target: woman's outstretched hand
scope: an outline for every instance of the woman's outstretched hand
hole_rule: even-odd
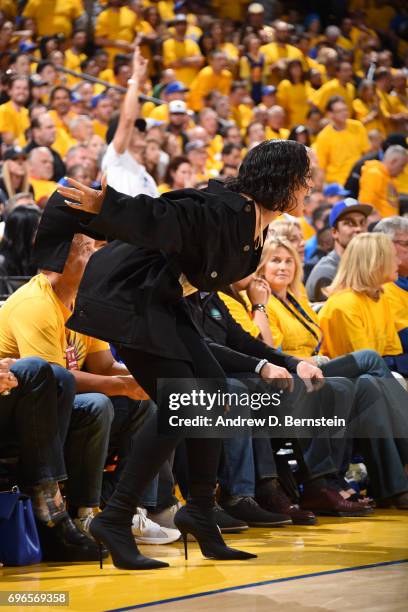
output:
[[[107,186],[106,174],[102,178],[101,182],[102,190],[96,190],[86,186],[72,178],[66,178],[72,187],[66,187],[62,186],[58,188],[58,192],[65,198],[65,203],[72,208],[82,210],[93,214],[97,214],[100,212],[105,195]]]

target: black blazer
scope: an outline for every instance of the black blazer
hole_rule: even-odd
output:
[[[134,198],[122,195],[109,187],[100,214],[79,226],[77,231],[93,234],[104,234],[115,239],[92,256],[85,271],[79,290],[74,313],[67,323],[67,327],[86,334],[170,358],[191,359],[186,348],[177,335],[174,322],[175,308],[182,307],[182,289],[178,279],[181,273],[185,274],[192,285],[201,290],[213,291],[247,276],[256,269],[261,255],[261,248],[255,249],[254,240],[256,215],[254,202],[228,190],[221,182],[212,180],[205,190],[186,189],[167,193],[157,199],[142,195]]]

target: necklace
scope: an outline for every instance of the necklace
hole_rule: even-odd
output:
[[[259,221],[258,226],[259,224],[257,236],[254,242],[255,251],[256,250],[263,247],[264,242],[263,231],[262,207],[258,205],[255,206],[258,206],[259,212]]]

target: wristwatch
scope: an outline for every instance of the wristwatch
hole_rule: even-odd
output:
[[[268,359],[262,359],[262,360],[258,362],[257,366],[255,368],[255,372],[256,374],[260,374],[261,371],[265,364],[266,365],[268,363]]]
[[[257,310],[265,313],[265,314],[267,313],[266,309],[266,305],[264,304],[254,304],[252,307],[252,312],[256,311]]]

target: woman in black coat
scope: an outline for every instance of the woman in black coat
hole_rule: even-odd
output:
[[[188,189],[168,193],[159,198],[125,196],[106,186],[99,192],[70,180],[74,188],[60,188],[59,192],[72,209],[81,210],[82,229],[77,231],[103,234],[116,239],[92,256],[81,283],[74,313],[68,323],[69,328],[113,342],[129,370],[158,405],[160,423],[168,413],[170,393],[191,392],[195,379],[211,379],[218,384],[225,376],[191,320],[182,297],[196,290],[213,291],[250,274],[257,266],[269,222],[286,210],[301,215],[304,198],[310,187],[310,170],[307,149],[299,143],[275,140],[262,143],[249,152],[241,165],[238,177],[225,184],[213,180],[203,191]],[[159,567],[167,564],[143,557],[138,551],[131,535],[131,520],[141,494],[183,436],[179,433],[164,437],[157,436],[157,419],[153,417],[146,423],[133,443],[132,452],[117,488],[106,507],[91,524],[91,534],[107,546],[117,567],[132,569]],[[187,439],[190,482],[188,503],[176,513],[175,522],[185,538],[188,532],[197,538],[204,556],[217,559],[242,559],[255,556],[226,547],[218,531],[212,512],[221,441],[217,439]],[[304,379],[322,378],[321,371],[310,364],[277,353],[271,376],[291,384],[292,371]],[[162,386],[159,379],[174,379]]]

